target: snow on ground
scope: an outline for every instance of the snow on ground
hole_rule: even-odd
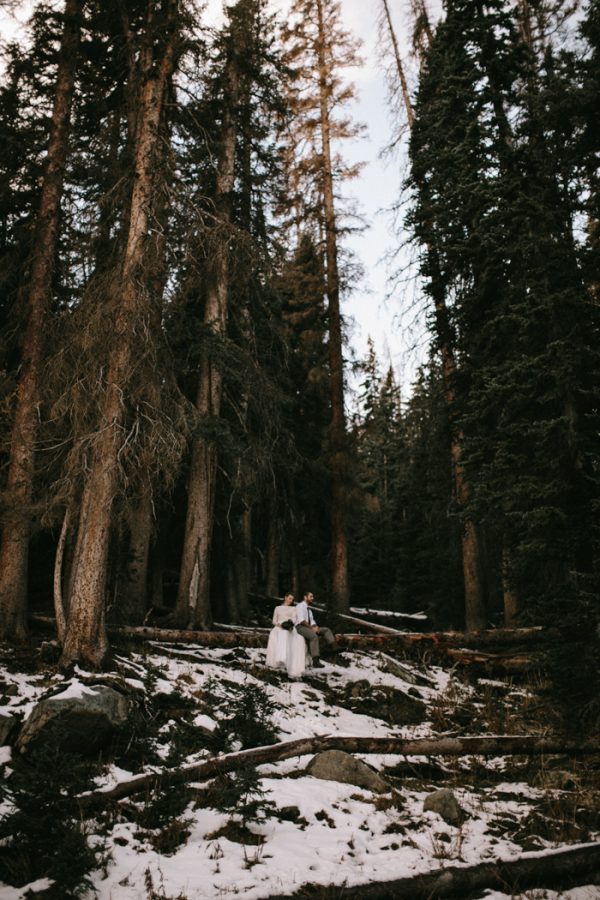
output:
[[[305,883],[358,885],[406,877],[451,865],[467,865],[498,858],[513,859],[524,855],[517,833],[545,795],[544,788],[509,778],[498,783],[505,771],[506,758],[477,763],[494,777],[490,783],[479,785],[477,779],[461,784],[461,767],[455,766],[453,791],[468,817],[460,828],[449,825],[435,813],[423,810],[424,799],[440,785],[417,776],[396,779],[393,792],[382,796],[351,785],[317,779],[305,772],[311,757],[305,756],[260,766],[261,787],[275,809],[252,829],[264,839],[263,844],[245,846],[218,832],[228,822],[228,815],[213,808],[199,794],[178,817],[188,838],[168,852],[156,850],[158,831],[142,827],[128,815],[110,825],[107,837],[111,858],[106,874],[97,871],[92,878],[98,900],[144,900],[153,889],[160,896],[190,900],[236,897],[252,900],[293,892]],[[236,651],[152,643],[144,653],[116,656],[122,675],[137,693],[152,679],[151,695],[182,696],[191,705],[189,722],[201,732],[214,733],[239,687],[260,686],[274,703],[273,723],[280,741],[329,734],[371,736],[429,737],[435,734],[431,711],[435,705],[455,706],[476,699],[476,686],[459,682],[453,674],[431,665],[425,670],[405,660],[402,665],[427,678],[427,684],[414,686],[391,672],[383,655],[345,651],[339,663],[295,681],[264,667],[265,650],[255,649]],[[352,690],[368,682],[370,690],[385,689],[408,695],[428,705],[422,722],[388,724],[379,708],[353,710],[348,700]],[[28,715],[35,702],[48,691],[55,692],[61,680],[51,673],[26,676],[0,670],[3,685],[15,685],[0,712]],[[381,773],[407,763],[416,769],[428,759],[364,753],[361,758]],[[569,900],[599,900],[598,888],[590,886],[564,892],[526,892],[528,900],[563,897]],[[168,758],[178,721],[169,717],[157,733],[155,751],[159,762]],[[96,780],[97,787],[107,789],[137,774],[113,763]],[[87,689],[83,681],[93,676],[78,670],[67,689],[72,696]],[[22,900],[27,888],[0,887],[0,900]],[[199,745],[180,764],[192,764],[209,754]],[[514,691],[502,682],[485,682],[513,697]],[[481,895],[492,900],[509,900],[510,895],[490,892]],[[536,847],[553,849],[557,843],[541,838]],[[0,763],[10,763],[10,751],[1,748]]]

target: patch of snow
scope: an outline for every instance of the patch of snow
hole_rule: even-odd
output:
[[[50,879],[46,878],[40,878],[20,888],[4,887],[0,887],[0,900],[25,900],[29,900],[37,894],[50,888],[54,882]]]
[[[2,746],[0,749],[0,765],[5,765],[11,762],[12,755],[12,748],[9,746]]]
[[[74,679],[62,692],[55,694],[47,699],[51,700],[79,699],[85,695],[93,695],[97,693],[93,686],[89,686],[79,681]]]
[[[207,715],[203,714],[197,714],[193,720],[193,726],[205,728],[213,732],[217,726],[217,722],[212,718]]]

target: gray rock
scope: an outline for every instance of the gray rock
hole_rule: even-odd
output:
[[[11,735],[15,728],[18,722],[18,719],[9,714],[2,712],[0,715],[0,747],[9,744]]]
[[[126,723],[131,705],[129,699],[114,689],[103,685],[81,685],[81,691],[73,695],[68,688],[63,692],[41,700],[34,708],[23,726],[16,743],[17,749],[24,753],[37,742],[51,737],[67,750],[74,752],[87,753],[95,752],[107,742],[115,730]]]
[[[466,818],[466,814],[458,802],[453,792],[449,789],[440,789],[428,795],[424,802],[424,811],[432,811],[436,813],[449,824],[455,826],[460,826]]]
[[[317,778],[351,784],[378,793],[384,793],[390,790],[388,783],[376,772],[369,766],[360,760],[356,759],[351,755],[339,750],[328,750],[315,755],[307,767],[307,773]]]

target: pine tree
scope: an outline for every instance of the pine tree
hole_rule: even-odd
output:
[[[425,215],[419,225],[419,239],[424,257],[421,271],[428,277],[424,288],[432,301],[433,311],[431,321],[436,343],[441,357],[448,417],[451,423],[449,447],[452,465],[456,498],[463,519],[462,548],[465,608],[465,623],[467,630],[476,630],[484,626],[486,617],[481,568],[480,537],[476,521],[466,512],[471,494],[470,480],[464,466],[463,455],[464,436],[457,421],[456,383],[457,367],[457,338],[448,298],[441,276],[442,263],[436,232],[436,224],[430,216],[429,187],[425,179],[420,179],[418,189],[422,196]],[[408,89],[408,85],[388,4],[383,0],[384,28],[388,33],[397,75],[400,83],[409,128],[413,130],[415,115]],[[414,44],[422,63],[434,64],[429,59],[433,37],[426,8],[420,1],[413,10],[415,22]]]
[[[127,445],[123,397],[137,353],[136,330],[137,321],[152,318],[152,303],[149,292],[147,255],[152,245],[148,240],[157,185],[160,174],[157,164],[161,122],[169,81],[177,60],[180,23],[178,3],[172,0],[163,9],[151,2],[147,9],[144,29],[140,37],[138,102],[134,146],[135,168],[119,277],[118,300],[113,342],[109,353],[106,380],[99,403],[98,432],[91,448],[89,468],[84,482],[78,518],[73,579],[70,590],[70,609],[61,663],[64,667],[78,659],[95,666],[101,665],[107,653],[105,626],[105,597],[113,505],[118,491],[120,458]]]
[[[264,0],[242,0],[227,10],[228,19],[218,40],[204,107],[219,123],[219,133],[213,136],[217,173],[211,198],[215,210],[209,209],[202,225],[208,246],[202,274],[203,337],[200,349],[196,401],[199,436],[194,440],[188,488],[188,508],[177,604],[178,621],[208,627],[212,618],[210,594],[212,536],[218,505],[217,458],[222,472],[230,474],[231,498],[235,500],[235,538],[221,543],[229,558],[232,581],[224,587],[231,617],[243,616],[247,597],[251,533],[249,499],[256,491],[258,479],[245,451],[222,453],[247,441],[252,407],[267,401],[263,409],[266,422],[273,410],[266,411],[274,391],[267,389],[261,401],[249,388],[255,376],[260,383],[262,365],[256,358],[258,321],[265,323],[264,304],[270,302],[265,285],[271,251],[268,205],[277,168],[273,142],[275,119],[282,114],[279,92],[280,64],[273,46],[273,21],[267,14]],[[228,392],[233,382],[234,412],[230,423]],[[237,375],[243,357],[246,369]],[[224,530],[232,522],[228,512]],[[240,479],[241,463],[245,474]]]
[[[352,177],[358,170],[349,170],[333,152],[332,143],[357,134],[357,128],[349,120],[334,117],[334,108],[345,105],[354,95],[354,86],[342,84],[341,75],[344,68],[357,64],[357,44],[341,26],[340,4],[333,0],[294,0],[288,31],[288,58],[295,71],[295,82],[291,100],[293,112],[296,118],[294,144],[298,147],[302,133],[309,149],[302,159],[296,161],[292,182],[296,197],[303,178],[310,173],[314,176],[318,190],[315,200],[316,233],[323,234],[325,270],[324,292],[327,298],[330,400],[331,416],[328,438],[328,446],[332,481],[331,518],[332,604],[339,611],[347,610],[349,601],[347,546],[347,507],[349,460],[345,418],[342,325],[340,305],[341,283],[339,267],[339,217],[334,198],[334,177]]]

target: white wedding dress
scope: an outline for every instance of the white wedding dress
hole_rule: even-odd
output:
[[[270,633],[267,646],[266,663],[269,667],[280,668],[286,668],[289,677],[297,677],[303,674],[306,667],[308,651],[306,641],[295,631],[296,617],[296,609],[292,606],[281,605],[275,608],[273,616],[273,628]],[[295,626],[291,631],[281,627],[283,623],[290,619]]]

